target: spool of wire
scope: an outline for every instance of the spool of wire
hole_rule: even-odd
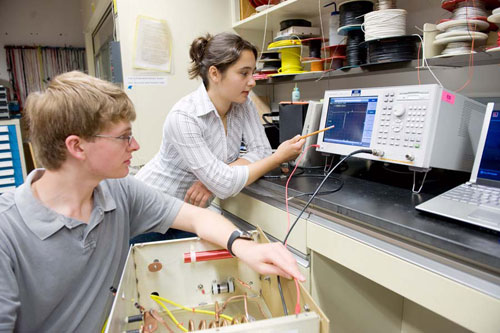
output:
[[[378,10],[383,10],[392,9],[396,8],[396,0],[378,0],[375,9]]]
[[[327,42],[328,40],[329,39],[324,39],[320,37],[315,37],[311,38],[303,39],[301,41],[303,45],[308,45],[309,47],[309,57],[312,58],[321,58],[321,47],[323,42]]]
[[[281,54],[281,67],[278,72],[289,73],[300,71],[303,70],[300,59],[301,58],[300,53],[301,50],[300,47],[293,47],[289,48],[284,48],[280,50]]]
[[[374,39],[389,37],[406,35],[406,18],[407,12],[403,9],[385,9],[387,10],[382,10],[370,12],[365,15],[364,22],[362,26],[365,33],[365,39],[366,41]]]
[[[471,53],[472,49],[471,48],[471,43],[469,42],[452,42],[447,44],[446,48],[440,53],[443,55],[447,55],[464,54]]]
[[[486,17],[487,15],[485,4],[480,0],[475,0],[474,3],[466,1],[458,3],[455,9],[453,10],[452,19],[468,19],[480,17]]]
[[[363,24],[363,15],[373,10],[373,2],[369,1],[356,1],[350,0],[340,4],[339,9],[340,13],[339,24],[340,29],[345,26],[358,25]]]
[[[366,55],[365,47],[361,44],[364,42],[364,34],[362,30],[351,30],[347,32],[346,53],[346,60],[347,66],[358,66],[363,63],[365,63]]]
[[[490,25],[486,22],[487,10],[486,2],[482,0],[476,0],[472,1],[466,0],[456,1],[442,1],[442,7],[453,12],[450,19],[442,20],[436,27],[441,33],[437,35],[433,43],[435,45],[446,45],[441,53],[443,55],[448,55],[465,54],[473,52],[473,45],[476,47],[482,45],[489,35],[480,31],[489,29]]]
[[[368,64],[375,64],[396,62],[409,61],[417,58],[418,44],[418,36],[408,35],[406,36],[402,36],[378,39],[365,42],[367,45],[367,56]]]

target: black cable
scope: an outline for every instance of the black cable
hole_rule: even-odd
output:
[[[324,178],[313,194],[308,201],[297,217],[284,239],[282,244],[285,244],[291,232],[300,218],[301,216],[308,207],[323,185],[329,177],[332,172],[343,162],[354,155],[362,153],[372,154],[374,150],[368,149],[359,149],[349,154],[340,160],[328,173]]]
[[[275,127],[279,129],[279,127],[274,121],[270,122],[266,119],[266,117],[270,117],[279,116],[279,112],[270,112],[268,113],[263,113],[261,117],[264,122],[268,125]]]
[[[363,44],[364,42],[364,32],[361,30],[351,30],[347,32],[346,49],[346,64],[349,66],[357,66],[365,62],[366,56],[366,50]]]
[[[416,36],[398,36],[396,37],[386,38],[368,41],[366,42],[367,46],[367,63],[371,64],[405,61],[409,61],[417,58],[417,53],[418,49]]]
[[[315,191],[299,214],[286,235],[282,243],[285,244],[291,232],[297,223],[301,216],[308,207],[323,185],[330,176],[333,171],[343,162],[347,159],[357,154],[364,153],[372,154],[374,150],[368,149],[359,149],[349,154],[343,158],[329,171]],[[279,276],[278,277],[278,288],[280,293],[283,309],[286,316],[288,313],[283,293]]]
[[[343,180],[340,179],[340,184],[336,189],[320,192],[319,192],[315,195],[319,196],[323,195],[336,193],[342,189],[344,184]],[[313,195],[315,193],[313,192],[306,192],[308,193],[303,193],[295,196],[292,198],[297,198],[303,196],[309,195]]]
[[[282,289],[281,282],[279,274],[277,277],[278,287],[281,299],[284,312],[284,315],[287,316],[288,314],[288,312]]]
[[[352,1],[354,2],[345,3],[341,4],[339,8],[339,27],[351,25],[359,25],[363,24],[364,20],[364,14],[373,11],[373,2],[369,1]]]

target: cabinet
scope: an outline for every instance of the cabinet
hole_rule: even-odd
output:
[[[436,252],[415,246],[397,237],[368,227],[364,223],[334,212],[314,208],[308,210],[301,222],[306,229],[294,230],[293,236],[301,241],[305,238],[305,245],[311,261],[310,275],[311,295],[329,318],[331,332],[465,332],[469,331],[494,332],[500,325],[500,286],[498,275],[492,275],[477,271],[470,266],[458,263]],[[234,197],[221,201],[220,206],[223,210],[229,211],[252,224],[261,226],[265,229],[275,228],[276,236],[286,230],[286,220],[276,218],[284,213],[283,201],[272,201],[268,198],[283,196],[265,186],[265,181],[259,181],[259,187],[255,186]]]
[[[12,120],[4,120],[0,121],[0,194],[14,189],[22,184],[26,176],[26,167],[24,157],[23,146],[21,136],[19,121],[17,118]]]

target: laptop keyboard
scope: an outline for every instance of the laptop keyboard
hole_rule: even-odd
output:
[[[442,194],[441,196],[446,199],[467,203],[479,206],[500,209],[500,189],[495,188],[491,187],[474,184],[463,184],[457,187],[456,187],[449,191]]]

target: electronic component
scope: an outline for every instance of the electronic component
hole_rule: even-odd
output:
[[[225,293],[234,293],[235,291],[234,283],[232,279],[228,279],[228,281],[226,282],[220,283],[214,282],[212,285],[212,293],[213,295]]]
[[[435,84],[422,85],[401,86],[325,91],[320,128],[321,129],[335,124],[335,129],[318,134],[319,152],[346,155],[360,148],[375,149],[377,154],[363,154],[359,156],[363,158],[404,165],[425,170],[436,168],[463,171],[471,171],[480,130],[485,111],[485,105],[445,89]]]
[[[162,266],[158,259],[154,259],[152,263],[148,265],[148,268],[150,272],[156,272],[160,270],[161,270]]]
[[[222,260],[194,261],[188,264],[184,263],[184,253],[213,253],[220,248],[211,243],[195,238],[139,244],[132,247],[129,253],[108,321],[105,332],[153,332],[182,332],[215,328],[223,332],[226,328],[232,332],[267,331],[321,332],[327,333],[329,325],[328,320],[303,287],[299,286],[301,309],[311,309],[294,316],[284,316],[277,287],[277,279],[273,276],[261,276],[235,257]],[[298,293],[293,280],[283,279],[282,284],[285,298],[289,308],[293,308]],[[164,270],[152,271],[147,267],[156,260],[162,263]],[[138,309],[143,316],[142,320],[133,322],[125,319],[139,320],[137,313]],[[264,234],[259,234],[258,241],[266,241]],[[205,286],[210,286],[211,292],[203,292]]]

